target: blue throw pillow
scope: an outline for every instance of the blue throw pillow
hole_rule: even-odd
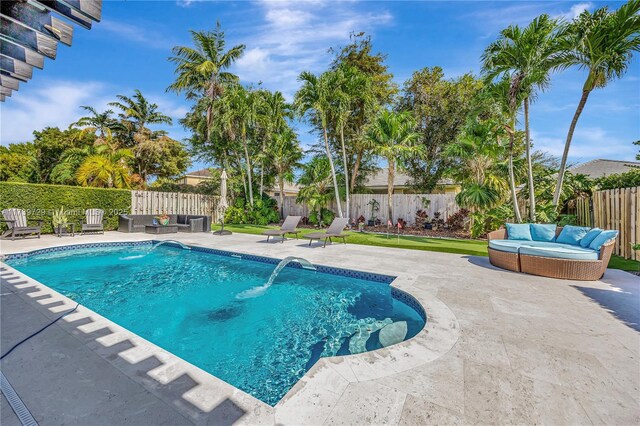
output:
[[[602,231],[600,228],[593,228],[582,238],[580,242],[580,246],[584,248],[587,248],[591,243]]]
[[[618,230],[605,230],[600,233],[591,243],[588,247],[592,249],[598,251],[604,243],[612,239],[616,238],[618,234]]]
[[[554,242],[556,238],[556,231],[557,225],[553,224],[531,224],[530,227],[531,236],[533,241],[539,241]]]
[[[532,240],[530,228],[530,224],[515,224],[507,223],[505,224],[507,231],[509,241],[510,240],[525,240],[530,241]]]
[[[590,228],[586,227],[582,227],[569,225],[565,225],[562,230],[556,239],[556,243],[560,243],[574,245],[579,245],[581,239],[586,235]]]

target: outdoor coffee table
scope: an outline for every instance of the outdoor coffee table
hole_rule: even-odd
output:
[[[149,234],[162,234],[177,233],[178,231],[178,227],[174,225],[145,225],[145,232]]]
[[[65,236],[69,236],[74,237],[75,235],[75,223],[63,223],[57,225],[57,236],[60,237]]]

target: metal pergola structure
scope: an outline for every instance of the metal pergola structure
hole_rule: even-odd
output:
[[[74,24],[90,29],[94,21],[99,22],[101,18],[102,6],[102,0],[1,0],[0,5],[0,101],[4,102],[6,98],[11,96],[13,92],[19,89],[20,83],[24,83],[31,79],[33,74],[33,67],[43,69],[45,57],[55,59],[57,51],[58,41],[68,46],[72,43]]]

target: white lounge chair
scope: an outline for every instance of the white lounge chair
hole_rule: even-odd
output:
[[[287,216],[280,229],[268,230],[262,234],[267,236],[267,243],[270,237],[281,236],[281,244],[286,238],[286,234],[294,234],[297,240],[299,231],[296,228],[301,220],[301,216]]]
[[[304,235],[304,237],[310,239],[309,247],[314,240],[319,240],[324,239],[324,243],[323,247],[326,247],[327,240],[332,242],[331,238],[342,238],[344,244],[346,244],[346,237],[350,235],[341,233],[348,224],[349,220],[348,218],[335,218],[329,227],[325,232],[320,232],[312,233]]]

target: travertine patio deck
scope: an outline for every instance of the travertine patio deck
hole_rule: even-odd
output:
[[[609,270],[601,282],[571,282],[517,274],[492,268],[487,258],[354,245],[306,246],[306,241],[266,243],[262,237],[241,234],[219,237],[203,234],[175,234],[168,236],[110,233],[103,236],[64,238],[45,236],[39,240],[1,241],[1,253],[22,252],[49,246],[101,241],[126,241],[146,239],[175,239],[185,243],[280,258],[293,254],[317,263],[399,276],[397,285],[420,299],[432,321],[424,332],[409,342],[377,352],[320,361],[273,409],[82,307],[26,343],[0,362],[2,370],[32,413],[43,424],[275,424],[467,424],[471,423],[636,424],[640,422],[640,279],[623,271]],[[2,352],[75,304],[3,265],[0,303]],[[2,425],[17,424],[17,419],[2,397]]]

